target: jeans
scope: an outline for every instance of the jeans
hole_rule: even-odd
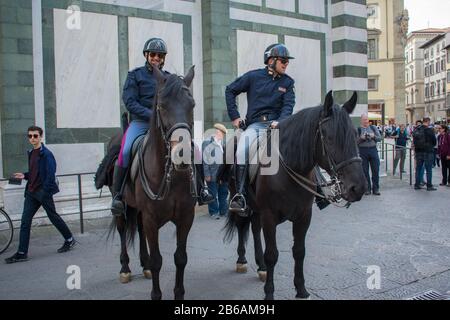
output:
[[[419,186],[423,176],[423,167],[425,167],[427,180],[427,187],[431,187],[432,185],[432,169],[434,158],[434,152],[417,152],[415,156],[417,164],[416,169],[416,175],[415,186]]]
[[[210,191],[215,199],[212,203],[208,204],[208,210],[210,215],[214,215],[219,214],[222,216],[226,215],[228,211],[228,204],[227,200],[228,194],[228,183],[221,183],[210,181],[212,182],[207,182]]]
[[[149,123],[144,121],[134,120],[130,124],[122,139],[122,143],[121,148],[119,155],[118,164],[123,168],[127,168],[129,164],[131,156],[131,151],[133,144],[137,137],[146,133],[149,128]]]
[[[24,207],[21,221],[18,252],[24,253],[28,252],[32,220],[35,214],[41,206],[44,208],[50,221],[57,229],[61,233],[65,240],[70,239],[73,235],[66,224],[56,211],[54,203],[53,196],[47,193],[42,188],[35,192],[26,191],[25,196]]]
[[[406,148],[396,148],[395,158],[394,161],[393,173],[395,176],[396,169],[399,161],[400,159],[400,171],[403,172],[404,170],[404,166],[406,155]]]
[[[362,159],[362,167],[368,183],[368,191],[372,190],[377,191],[379,190],[379,174],[380,160],[378,154],[377,147],[370,147],[366,148],[362,147],[359,148],[360,156]],[[369,164],[370,166],[372,175],[371,180],[369,173]]]
[[[262,133],[267,132],[268,127],[271,122],[256,122],[249,125],[245,131],[240,136],[236,152],[236,156],[237,164],[242,165],[247,164],[249,160],[248,157],[249,157],[248,153],[251,145]]]

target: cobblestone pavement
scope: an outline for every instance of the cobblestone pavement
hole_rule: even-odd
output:
[[[440,187],[436,192],[414,191],[406,181],[387,177],[382,180],[381,197],[368,196],[348,209],[329,207],[321,212],[314,207],[312,223],[307,236],[305,267],[306,285],[313,299],[403,299],[432,288],[445,294],[450,288],[450,187]],[[119,269],[119,238],[107,239],[109,219],[86,221],[85,234],[80,234],[77,224],[70,223],[80,244],[73,250],[62,255],[55,252],[63,241],[52,226],[36,227],[32,232],[30,251],[30,261],[11,265],[4,264],[3,259],[12,254],[17,246],[17,236],[8,252],[1,255],[0,270],[0,299],[150,299],[151,280],[144,279],[140,267],[136,247],[130,254],[133,277],[129,284],[121,284],[118,279]],[[252,237],[249,242],[247,258],[249,262],[248,274],[238,274],[234,272],[236,258],[236,238],[229,245],[222,242],[224,220],[211,220],[202,206],[196,216],[188,241],[188,262],[185,275],[186,299],[223,299],[242,300],[263,298],[263,283],[258,280],[253,255]],[[275,270],[275,299],[294,299],[291,222],[286,222],[278,227],[277,235],[279,254],[279,260]],[[175,278],[173,255],[175,248],[175,228],[171,224],[161,228],[160,241],[163,264],[161,275],[161,286],[164,299],[173,299],[173,289]],[[69,276],[66,272],[69,265],[78,265],[81,271],[81,289],[69,290],[65,284]],[[367,280],[378,267],[381,275],[380,288],[368,289]],[[435,182],[441,175],[436,170]]]

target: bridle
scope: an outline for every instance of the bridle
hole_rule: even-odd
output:
[[[325,142],[322,125],[331,119],[330,115],[320,120],[318,126],[315,137],[315,141],[320,138],[322,149],[322,155],[327,158],[330,168],[330,177],[331,181],[327,183],[318,184],[311,181],[311,180],[296,172],[286,164],[280,151],[279,154],[280,162],[283,167],[291,178],[299,185],[316,196],[327,200],[333,204],[338,206],[343,200],[342,183],[340,180],[341,173],[344,168],[355,162],[362,162],[362,159],[358,156],[353,157],[344,161],[337,163],[332,155],[329,151],[328,146]],[[316,190],[318,186],[323,187],[330,187],[331,195],[323,195],[317,192]],[[344,206],[349,207],[351,202],[347,202]],[[315,154],[315,146],[312,153]]]
[[[157,193],[153,192],[149,184],[145,170],[144,161],[144,157],[143,157],[146,147],[146,143],[138,150],[139,162],[139,176],[145,193],[150,200],[164,200],[170,188],[174,166],[171,155],[172,151],[171,141],[171,137],[175,130],[184,129],[188,131],[191,136],[192,131],[191,126],[186,123],[176,123],[168,129],[164,127],[161,115],[161,105],[157,102],[157,95],[155,98],[156,120],[157,126],[161,133],[167,151],[165,157],[164,174],[160,183]],[[191,165],[194,163],[194,152],[191,152],[191,163],[188,168],[190,174],[191,188],[191,194],[193,197],[197,197],[195,174],[195,166]],[[150,132],[149,130],[146,139],[149,139]]]

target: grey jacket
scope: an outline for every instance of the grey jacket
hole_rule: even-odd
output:
[[[363,148],[365,148],[376,147],[377,143],[381,141],[381,135],[379,131],[375,126],[371,125],[367,128],[361,127],[358,128],[358,147]],[[374,136],[375,137],[370,137],[367,135],[373,132]]]

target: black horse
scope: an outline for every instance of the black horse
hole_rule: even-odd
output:
[[[305,253],[305,237],[310,224],[314,199],[314,167],[318,165],[327,171],[334,180],[341,196],[350,203],[360,200],[367,187],[358,152],[356,141],[356,131],[349,116],[355,108],[357,99],[356,92],[342,107],[334,105],[331,90],[327,95],[323,105],[302,110],[279,123],[279,148],[272,149],[271,153],[279,157],[280,168],[275,174],[262,175],[260,167],[255,178],[249,186],[249,208],[252,212],[251,218],[242,218],[230,213],[226,227],[226,235],[229,239],[237,228],[239,236],[238,255],[238,267],[246,264],[245,253],[245,242],[251,220],[255,246],[255,258],[259,268],[260,278],[265,279],[261,275],[267,267],[267,276],[264,290],[266,299],[273,299],[274,288],[273,275],[278,258],[278,252],[276,244],[276,229],[277,225],[288,220],[293,223],[294,244],[292,250],[295,262],[294,273],[294,283],[297,293],[296,298],[308,298],[309,294],[306,289],[303,268]],[[260,236],[262,226],[265,242],[265,250],[263,256]],[[234,188],[229,188],[232,196]]]

